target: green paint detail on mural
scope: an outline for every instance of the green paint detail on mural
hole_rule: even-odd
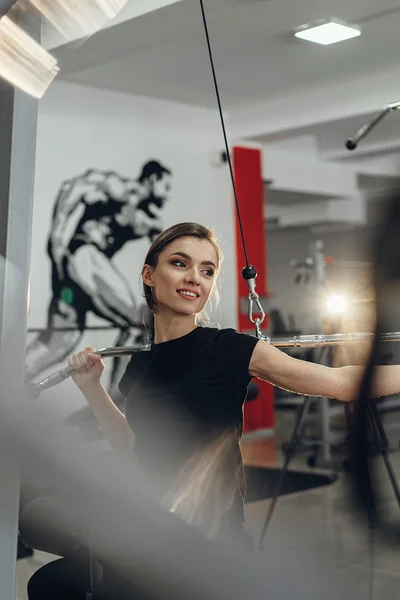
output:
[[[62,289],[61,294],[61,298],[66,304],[71,305],[72,305],[73,301],[73,292],[71,288],[66,287]]]

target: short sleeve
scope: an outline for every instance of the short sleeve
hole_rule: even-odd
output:
[[[259,340],[255,337],[247,334],[241,333],[233,329],[224,329],[219,332],[218,346],[221,354],[220,358],[226,369],[230,371],[232,375],[236,375],[240,379],[250,380],[249,367],[252,355]]]

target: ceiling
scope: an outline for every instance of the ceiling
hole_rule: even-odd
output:
[[[397,177],[400,165],[400,113],[394,113],[381,122],[353,154],[344,148],[345,140],[373,117],[385,104],[400,100],[400,69],[398,57],[400,22],[400,0],[298,0],[204,0],[223,108],[230,120],[230,139],[246,139],[264,144],[280,144],[280,149],[312,154],[320,160],[337,160],[360,164],[360,173],[383,177],[379,184],[385,185],[385,177]],[[206,107],[217,107],[199,0],[165,0],[169,4],[159,9],[162,0],[157,0],[157,9],[124,21],[101,31],[81,45],[75,43],[52,49],[61,66],[61,79],[76,83]],[[317,46],[294,38],[293,29],[306,23],[329,16],[360,25],[362,29],[361,37],[328,47]],[[298,195],[272,189],[276,203],[290,205],[305,201]],[[378,184],[365,179],[362,188],[376,188]],[[380,167],[374,170],[371,160]],[[315,196],[312,201],[324,200]]]
[[[288,191],[284,189],[273,189],[273,186],[268,189],[267,185],[268,203],[283,205],[291,205],[305,203],[319,203],[324,200],[332,198],[329,196],[324,196],[320,194],[319,195],[311,193],[297,192]]]
[[[379,123],[374,127],[368,135],[366,147],[365,142],[361,141],[356,152],[350,153],[345,147],[345,142],[349,137],[353,137],[360,128],[370,121],[379,113],[379,108],[376,112],[357,114],[347,118],[328,120],[322,123],[310,124],[300,127],[258,136],[254,136],[254,139],[262,143],[269,143],[275,146],[285,144],[295,147],[306,149],[307,141],[311,138],[316,141],[313,150],[318,152],[323,158],[329,160],[358,159],[360,150],[364,158],[371,154],[375,157],[382,154],[386,155],[392,151],[396,151],[400,134],[400,111],[391,112]],[[400,85],[398,98],[400,99]]]
[[[390,65],[397,65],[398,32],[400,27],[400,12],[394,11],[396,0],[380,0],[378,13],[376,0],[231,0],[204,0],[214,54],[224,105],[229,109],[292,93],[307,86],[338,80],[351,82],[354,76]],[[216,106],[198,0],[182,0],[151,13],[104,30],[78,48],[64,46],[55,51],[62,69],[62,78],[71,81],[204,106]],[[322,47],[297,40],[290,34],[293,28],[315,19],[333,14],[344,21],[362,23],[363,33],[360,38],[329,47]]]

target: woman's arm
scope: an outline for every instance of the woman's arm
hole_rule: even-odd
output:
[[[303,395],[314,396],[325,396],[343,401],[351,401],[357,398],[360,383],[364,373],[364,367],[356,366],[349,366],[333,368],[293,358],[265,342],[259,341],[254,350],[249,367],[250,375],[267,381],[274,385],[286,390]],[[386,396],[400,392],[400,365],[376,367],[374,376],[372,397]]]
[[[105,436],[114,450],[120,452],[124,452],[128,451],[130,445],[129,440],[129,426],[125,416],[114,403],[102,384],[99,381],[98,383],[83,389],[82,392],[91,408],[97,421]]]
[[[100,379],[104,368],[103,362],[100,356],[96,354],[93,348],[87,347],[85,350],[76,354],[68,361],[68,365],[79,370],[72,378],[83,394],[91,408],[98,423],[113,449],[122,452],[126,452],[130,447],[130,437],[129,433],[130,429],[125,417],[114,403],[101,383]]]

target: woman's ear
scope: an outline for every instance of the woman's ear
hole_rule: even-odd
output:
[[[144,284],[148,286],[149,287],[154,287],[153,278],[153,274],[154,270],[152,266],[145,264],[142,270],[142,277]]]

